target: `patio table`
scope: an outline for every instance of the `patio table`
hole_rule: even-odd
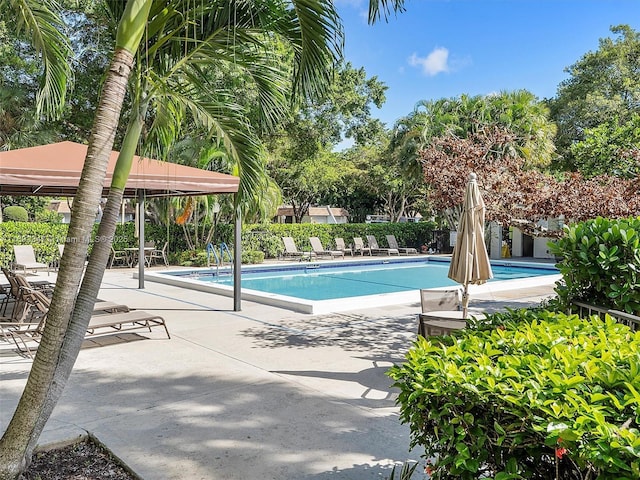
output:
[[[132,266],[137,265],[138,259],[139,247],[129,247],[122,249],[126,252],[127,258],[127,263],[129,267],[134,267]],[[144,251],[145,263],[147,260],[147,254],[153,251],[156,247],[144,247]]]

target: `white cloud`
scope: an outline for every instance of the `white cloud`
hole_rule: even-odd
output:
[[[448,63],[449,57],[449,52],[447,48],[441,47],[437,47],[425,57],[420,57],[415,53],[412,54],[408,61],[411,66],[420,66],[425,74],[429,76],[434,76],[443,72],[449,72],[450,68]]]

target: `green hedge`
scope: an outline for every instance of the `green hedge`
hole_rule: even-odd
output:
[[[414,223],[350,224],[276,224],[244,225],[242,229],[242,247],[244,251],[263,252],[265,258],[276,258],[284,249],[281,236],[293,236],[299,249],[310,249],[308,237],[318,235],[326,249],[335,246],[335,237],[343,237],[348,245],[354,236],[365,237],[368,233],[376,236],[381,247],[386,246],[385,234],[394,234],[400,245],[418,248],[424,244],[430,242],[434,224],[430,222]],[[69,225],[63,224],[16,222],[0,223],[0,265],[9,265],[13,260],[13,244],[33,244],[38,260],[46,263],[56,261],[58,257],[57,243],[64,243]],[[175,259],[188,250],[182,227],[177,225],[171,225],[168,231],[166,226],[145,224],[145,238],[160,247],[168,240],[169,244],[168,251],[171,257]],[[134,223],[117,224],[113,245],[116,250],[137,245]],[[216,246],[224,241],[231,248],[233,244],[233,225],[224,224],[217,226],[213,242]],[[252,252],[251,261],[258,261],[261,256]],[[97,224],[94,229],[94,235],[97,230]]]
[[[604,321],[596,317],[585,320],[559,313],[521,310],[490,316],[490,322],[499,326],[482,330],[465,329],[449,337],[420,338],[408,352],[405,364],[392,367],[389,372],[400,392],[401,419],[411,426],[411,446],[422,445],[434,479],[602,479],[640,479],[640,438],[638,430],[640,413],[640,335],[607,316]]]
[[[375,235],[381,248],[388,247],[385,235],[394,234],[400,246],[415,247],[419,252],[422,245],[430,243],[435,224],[431,222],[419,222],[417,223],[383,223],[369,224],[365,223],[343,224],[279,224],[251,225],[243,227],[243,249],[245,241],[250,249],[264,251],[267,258],[276,258],[284,249],[281,238],[286,235],[293,238],[299,250],[310,250],[309,236],[318,236],[326,249],[335,248],[335,237],[342,237],[347,245],[353,242],[353,237],[362,237],[366,241],[366,235]]]
[[[575,299],[635,314],[640,314],[640,217],[610,220],[612,219],[599,218],[574,224],[566,228],[566,234],[554,244],[550,244],[551,251],[559,258],[558,268],[563,277],[562,281],[556,290],[560,299],[566,304]]]
[[[59,253],[57,245],[65,241],[67,233],[68,225],[62,224],[18,222],[5,222],[0,224],[0,265],[5,266],[10,265],[14,260],[13,245],[21,245],[26,244],[33,245],[37,260],[44,263],[50,263],[58,259]]]

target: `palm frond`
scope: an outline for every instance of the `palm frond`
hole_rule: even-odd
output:
[[[314,99],[322,96],[330,83],[333,68],[341,61],[344,44],[344,34],[342,24],[331,0],[291,0],[292,9],[288,15],[280,18],[274,29],[294,48],[294,70],[293,74],[294,98],[297,94],[303,98]]]
[[[396,13],[401,13],[405,10],[404,5],[404,0],[370,0],[369,5],[369,9],[368,20],[369,24],[373,24],[382,18],[387,21],[392,11]]]
[[[38,114],[43,114],[50,118],[54,118],[61,113],[65,103],[66,95],[71,76],[71,70],[69,60],[71,56],[71,49],[68,39],[64,33],[64,24],[57,12],[59,11],[59,6],[53,0],[8,0],[16,20],[15,24],[17,33],[29,38],[32,46],[43,62],[43,72],[40,91],[38,92],[36,104]]]
[[[265,173],[264,166],[262,162],[262,147],[255,134],[241,106],[237,105],[233,98],[223,92],[208,92],[198,88],[191,83],[172,85],[155,99],[164,106],[169,98],[173,104],[189,112],[195,122],[210,131],[212,136],[220,141],[231,158],[239,165],[240,173],[240,196],[246,196],[261,183]]]

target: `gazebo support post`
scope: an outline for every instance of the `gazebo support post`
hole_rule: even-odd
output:
[[[138,253],[138,269],[139,289],[144,289],[144,276],[145,258],[144,254],[145,240],[145,233],[144,229],[145,223],[145,193],[142,189],[138,191],[138,212],[137,216],[138,228],[139,252]]]
[[[234,224],[234,259],[233,257],[234,267],[233,271],[234,277],[234,311],[241,311],[241,257],[242,253],[241,248],[241,233],[242,225],[240,208],[236,205]],[[237,205],[237,192],[234,196],[234,204]]]

